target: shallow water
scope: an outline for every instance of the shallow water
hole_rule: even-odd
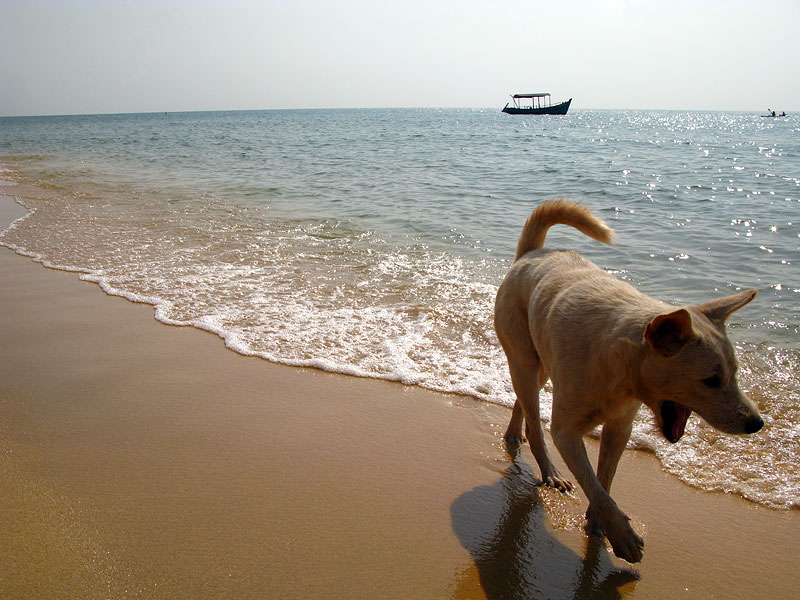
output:
[[[563,227],[550,230],[547,246],[573,248],[650,295],[675,304],[698,302],[752,287],[760,288],[759,298],[729,319],[729,331],[741,360],[740,383],[762,407],[767,427],[747,438],[721,435],[694,417],[682,442],[672,446],[661,439],[643,409],[631,443],[655,451],[667,469],[700,488],[727,490],[775,507],[800,507],[800,469],[796,461],[800,430],[800,281],[796,275],[800,257],[800,136],[796,119],[762,119],[754,114],[578,110],[564,118],[510,117],[495,110],[405,109],[196,113],[0,119],[0,176],[18,182],[10,191],[33,212],[2,234],[1,243],[56,267],[80,271],[111,293],[154,304],[159,321],[213,330],[235,351],[283,363],[398,381],[508,405],[514,402],[505,360],[492,329],[493,296],[510,262],[522,224],[538,201],[562,195],[584,202],[617,231],[617,246],[608,248]]]

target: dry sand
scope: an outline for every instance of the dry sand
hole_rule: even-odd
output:
[[[800,512],[769,510],[730,495],[697,491],[662,471],[653,455],[626,451],[614,487],[614,496],[646,540],[644,560],[633,568],[587,538],[581,528],[586,499],[538,487],[527,447],[514,459],[500,442],[509,409],[391,383],[290,368],[234,354],[210,333],[158,324],[150,307],[111,297],[74,274],[50,270],[0,247],[0,598],[263,598],[791,598],[800,595]],[[23,211],[8,198],[0,198],[0,228]]]

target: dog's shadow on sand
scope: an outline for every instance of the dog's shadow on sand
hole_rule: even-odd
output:
[[[550,532],[545,523],[545,508],[539,496],[541,486],[526,463],[517,457],[496,484],[476,488],[460,496],[451,506],[452,525],[462,544],[474,557],[482,588],[490,600],[511,599],[515,600],[564,599],[611,599],[623,597],[619,588],[638,580],[640,576],[635,571],[614,567],[601,538],[589,536],[583,558],[559,542]]]

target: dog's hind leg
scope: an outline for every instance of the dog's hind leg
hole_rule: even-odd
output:
[[[522,311],[514,309],[508,306],[508,296],[499,292],[495,313],[495,328],[498,338],[505,353],[511,374],[513,386],[517,397],[512,410],[512,415],[504,436],[504,440],[508,446],[515,449],[525,442],[522,430],[525,415],[519,398],[521,394],[525,394],[522,378],[511,365],[520,360],[524,365],[520,369],[530,368],[535,374],[539,368],[539,360],[532,342],[528,334],[527,315]]]
[[[509,446],[515,447],[521,445],[525,441],[522,430],[524,419],[524,415],[522,407],[518,400],[516,400],[513,407],[511,419],[504,435],[504,439]],[[541,390],[548,378],[546,372],[540,368],[538,375],[538,389]]]
[[[522,408],[518,400],[516,400],[512,410],[512,415],[504,435],[504,439],[507,445],[515,449],[525,442],[522,431],[524,420],[524,416]]]
[[[570,491],[573,486],[567,479],[563,478],[551,460],[546,447],[540,419],[539,402],[539,390],[548,378],[546,370],[539,357],[531,337],[526,312],[513,309],[508,303],[508,296],[502,293],[502,287],[498,297],[495,314],[495,330],[506,355],[513,386],[517,398],[512,412],[512,416],[504,438],[509,445],[519,445],[522,440],[522,424],[524,419],[526,427],[526,434],[535,458],[540,468],[543,482],[547,485],[563,491]]]
[[[510,422],[506,434],[506,439],[509,444],[509,436],[520,435],[522,419],[524,415],[526,437],[529,442],[533,454],[541,470],[542,481],[549,486],[562,491],[570,491],[573,487],[572,483],[562,476],[551,460],[546,446],[540,417],[539,404],[539,391],[546,378],[535,353],[529,354],[526,366],[521,366],[516,360],[509,357],[509,367],[513,384],[517,397]]]

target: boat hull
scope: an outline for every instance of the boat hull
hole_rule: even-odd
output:
[[[527,114],[550,115],[566,115],[570,106],[572,99],[567,100],[567,101],[557,104],[545,107],[519,108],[512,106],[507,106],[502,109],[502,112],[509,114]]]

